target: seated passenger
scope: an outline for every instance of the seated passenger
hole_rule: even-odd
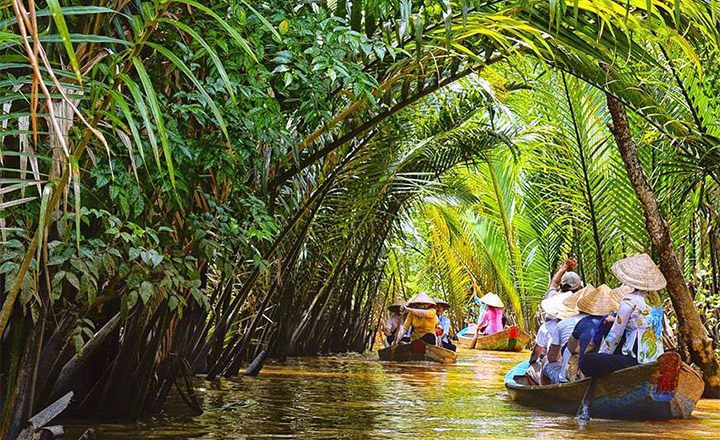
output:
[[[577,267],[577,263],[573,258],[568,258],[561,268],[553,276],[549,285],[543,301],[560,294],[564,294],[563,300],[582,287],[582,281],[578,275],[572,271]],[[541,344],[536,344],[532,351],[530,362],[532,364],[537,361],[540,357],[546,353],[548,346],[548,336],[559,320],[575,314],[574,312],[566,316],[560,316],[549,314],[543,305],[540,305],[545,314],[543,324],[538,331],[536,342],[540,340]],[[562,303],[558,302],[551,307],[560,307]]]
[[[395,341],[398,329],[401,325],[402,315],[400,312],[401,307],[405,305],[404,301],[400,300],[397,300],[388,307],[390,313],[383,329],[383,332],[386,337],[384,343],[386,347],[391,345]]]
[[[577,323],[588,314],[577,311],[578,313],[562,320],[557,324],[550,335],[552,340],[551,345],[547,352],[547,362],[543,367],[543,374],[554,384],[567,381],[566,376],[566,370],[567,364],[563,362],[563,351]],[[563,305],[571,309],[577,309],[577,303],[579,299],[590,292],[595,290],[594,286],[588,284],[587,286],[573,293],[562,301]],[[551,296],[551,300],[556,299]]]
[[[490,335],[503,330],[503,317],[504,305],[499,296],[493,293],[488,293],[479,299],[482,308],[484,308],[484,312],[481,310],[477,327],[478,334],[486,335]]]
[[[612,302],[613,308],[612,313],[607,313],[603,315],[597,315],[593,313],[589,316],[585,317],[578,322],[566,347],[574,359],[577,354],[577,363],[584,359],[586,353],[595,353],[600,347],[600,343],[604,337],[608,334],[615,318],[615,314],[622,298],[633,289],[626,286],[621,286],[615,289],[611,289],[604,284],[597,289],[607,290],[609,297]],[[578,379],[580,372],[578,368],[573,368],[573,372],[568,371],[568,380],[572,381]],[[578,309],[583,309],[578,302]]]
[[[571,308],[564,305],[564,301],[572,295],[573,291],[568,291],[547,299],[541,303],[542,310],[544,311],[546,319],[537,333],[535,346],[531,354],[530,361],[530,367],[527,373],[533,384],[542,384],[542,363],[537,361],[543,361],[552,342],[552,335],[557,324],[563,319],[568,318],[577,314],[577,309]]]
[[[586,352],[595,350],[592,343],[593,339],[602,335],[604,326],[609,329],[609,326],[602,324],[611,319],[613,313],[617,310],[620,300],[627,290],[623,289],[617,289],[611,290],[607,285],[603,284],[578,300],[577,307],[580,312],[588,315],[577,323],[567,344],[567,348],[563,352],[563,363],[566,367],[566,380],[571,381],[579,379],[580,373],[578,367],[580,358],[584,358]]]
[[[449,318],[443,315],[444,310],[449,309],[449,303],[439,298],[433,298],[436,304],[437,318],[438,322],[437,335],[440,338],[443,348],[453,351],[456,351],[456,346],[450,342],[450,322]]]
[[[596,377],[605,375],[617,370],[654,361],[664,352],[662,340],[662,330],[663,318],[661,302],[657,292],[666,286],[666,281],[662,273],[648,254],[640,254],[616,262],[612,268],[613,273],[623,284],[633,289],[621,299],[617,315],[608,335],[602,343],[597,353],[587,353],[580,365],[581,371],[587,376]],[[624,340],[619,353],[615,352],[624,336]]]
[[[438,323],[435,307],[436,305],[432,298],[423,292],[421,292],[407,302],[407,307],[401,307],[401,312],[407,312],[408,314],[404,323],[400,328],[395,342],[400,342],[403,338],[404,334],[412,327],[412,333],[409,341],[414,341],[420,339],[429,344],[437,345],[437,340],[435,332]]]

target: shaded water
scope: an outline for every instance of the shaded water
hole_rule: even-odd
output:
[[[358,356],[292,359],[283,365],[269,363],[257,378],[241,378],[209,382],[198,379],[198,392],[207,410],[202,416],[188,416],[177,403],[171,403],[163,416],[132,424],[109,424],[94,426],[100,439],[238,439],[285,438],[317,439],[354,438],[382,439],[399,437],[421,439],[491,438],[504,439],[524,438],[631,439],[691,439],[720,438],[720,401],[700,401],[691,419],[662,422],[639,422],[592,420],[580,432],[573,417],[532,410],[509,401],[503,385],[503,374],[514,364],[525,358],[527,354],[468,351],[461,351],[457,365],[448,365],[378,363],[375,353]],[[76,439],[87,425],[76,422],[67,425],[69,439]]]

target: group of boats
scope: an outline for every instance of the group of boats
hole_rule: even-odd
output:
[[[506,374],[504,380],[510,399],[523,405],[553,412],[575,415],[584,403],[589,405],[592,417],[614,419],[659,420],[690,417],[704,390],[704,383],[701,375],[682,361],[677,353],[669,352],[660,356],[655,362],[627,368],[597,379],[587,378],[574,382],[555,385],[529,385],[525,374],[530,365],[528,360],[519,363]],[[379,350],[380,361],[415,362],[420,361],[450,364],[457,362],[457,353],[419,340],[409,344],[392,346]],[[467,349],[521,352],[530,341],[530,336],[519,328],[513,326],[492,335],[480,337],[459,334],[459,345]]]

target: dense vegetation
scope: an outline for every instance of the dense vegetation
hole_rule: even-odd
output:
[[[86,416],[134,418],[160,410],[171,388],[192,373],[232,376],[264,349],[276,357],[366,349],[373,340],[383,306],[422,287],[448,297],[458,326],[471,291],[497,291],[511,304],[517,321],[531,327],[534,310],[558,261],[571,254],[579,258],[584,278],[594,283],[612,282],[608,269],[615,260],[640,248],[657,254],[670,280],[680,266],[712,336],[717,336],[720,271],[718,120],[718,7],[714,1],[452,1],[368,0],[315,2],[154,0],[42,1],[4,0],[0,9],[0,235],[0,403],[2,437],[13,438],[29,416],[69,390],[76,392],[72,412]],[[718,391],[717,362],[710,357],[685,283],[671,282],[667,294],[677,314],[681,353],[705,369],[709,391]],[[642,186],[632,159],[639,159],[652,191]],[[664,216],[675,244],[668,247],[658,220]]]

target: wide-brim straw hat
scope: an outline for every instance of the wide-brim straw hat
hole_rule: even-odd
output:
[[[390,305],[388,306],[388,310],[392,311],[394,311],[392,310],[399,311],[401,307],[405,305],[405,301],[398,299]]]
[[[432,297],[423,292],[422,292],[412,297],[409,301],[408,299],[407,305],[420,304],[425,304],[436,305],[436,304]]]
[[[493,293],[488,293],[481,297],[479,301],[489,306],[501,308],[504,308],[504,305],[502,301],[498,295]]]
[[[450,308],[450,304],[446,301],[436,297],[431,298],[435,301],[436,305],[439,305],[446,309]]]
[[[548,315],[553,318],[560,319],[564,319],[576,315],[578,312],[576,308],[572,307],[568,307],[564,305],[564,301],[574,293],[571,292],[562,292],[542,301],[541,306],[546,315]]]
[[[612,270],[616,277],[624,284],[640,291],[658,291],[666,287],[667,283],[664,276],[648,254],[644,253],[620,260],[613,264]]]
[[[580,298],[596,289],[592,284],[587,284],[586,286],[579,290],[573,293],[564,300],[564,305],[569,308],[573,309],[577,309],[577,304]]]
[[[577,300],[577,308],[580,312],[596,316],[601,316],[609,314],[618,309],[619,301],[612,296],[610,287],[603,283],[602,285],[586,293]]]
[[[563,285],[568,285],[572,291],[582,288],[582,280],[576,272],[572,271],[568,271],[562,276],[560,284]]]

